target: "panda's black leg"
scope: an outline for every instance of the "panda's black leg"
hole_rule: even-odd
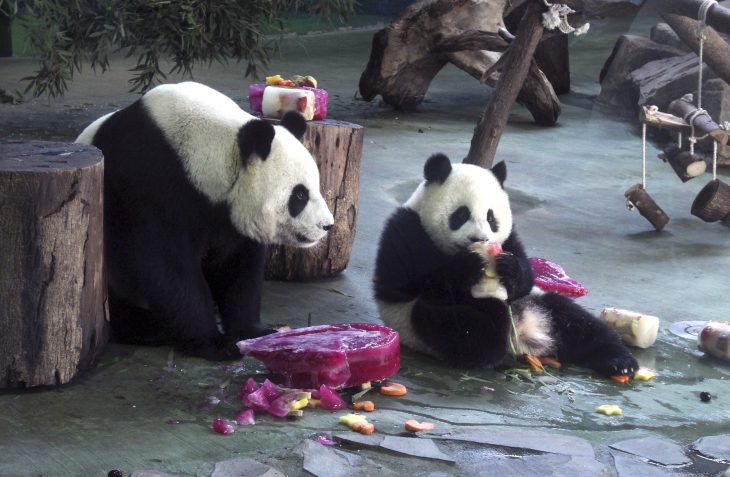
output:
[[[622,342],[618,333],[606,323],[594,316],[571,299],[555,293],[548,293],[535,298],[538,302],[549,311],[552,318],[553,331],[557,338],[558,360],[592,369],[604,376],[625,375],[632,375],[638,368],[638,363],[629,350]]]
[[[231,252],[206,265],[205,272],[214,300],[218,307],[225,336],[228,341],[233,342],[238,340],[256,337],[271,333],[272,329],[261,324],[260,319],[260,303],[266,263],[266,246],[246,239],[241,245]]]
[[[419,299],[414,305],[412,312],[412,323],[415,332],[427,345],[455,364],[466,366],[485,366],[497,364],[506,356],[508,348],[508,336],[510,324],[506,305],[501,301],[494,299],[474,300],[474,304],[443,304],[425,299]]]

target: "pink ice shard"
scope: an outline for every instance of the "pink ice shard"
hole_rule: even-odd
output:
[[[360,323],[314,326],[296,329],[238,342],[239,351],[244,355],[257,358],[273,373],[283,376],[285,386],[299,388],[319,388],[322,384],[334,389],[352,387],[371,381],[387,379],[398,371],[400,363],[400,345],[398,332],[381,325]]]
[[[292,89],[302,89],[311,90],[314,94],[314,120],[322,120],[326,118],[328,105],[328,94],[326,90],[318,88],[314,88],[302,86]],[[250,110],[251,114],[262,115],[262,106],[264,90],[268,85],[264,84],[255,83],[248,86],[248,95]]]
[[[589,292],[581,283],[569,277],[561,266],[546,259],[530,257],[529,260],[531,264],[535,278],[535,285],[544,291],[549,292],[556,292],[573,298],[577,298],[585,295]]]

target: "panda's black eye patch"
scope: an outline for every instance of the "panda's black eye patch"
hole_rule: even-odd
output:
[[[467,206],[460,206],[450,215],[449,220],[449,225],[451,230],[455,231],[462,227],[471,217],[471,212]]]
[[[492,209],[489,209],[487,215],[487,221],[491,228],[492,232],[497,232],[498,228],[498,224],[495,217]]]
[[[289,212],[292,217],[295,217],[301,213],[306,206],[309,200],[309,192],[306,186],[299,184],[293,188],[291,194],[289,198],[288,205]]]

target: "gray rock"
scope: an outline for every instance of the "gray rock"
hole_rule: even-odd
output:
[[[523,456],[518,458],[509,457],[493,458],[484,461],[463,466],[465,471],[462,475],[507,476],[532,477],[573,477],[577,476],[586,477],[604,477],[610,475],[605,465],[589,457],[552,454],[543,454]]]
[[[271,467],[251,459],[238,458],[229,460],[217,462],[211,477],[238,477],[242,476],[251,477],[284,477],[284,475]]]
[[[647,38],[633,35],[621,35],[617,41],[611,54],[604,64],[599,76],[599,80],[601,84],[601,91],[596,101],[601,104],[633,113],[637,110],[638,88],[629,78],[629,74],[633,71],[652,61],[685,54],[682,50],[655,42]]]
[[[712,458],[730,462],[730,434],[725,434],[723,435],[709,436],[703,437],[692,443],[691,447],[703,455]]]
[[[303,469],[318,477],[348,477],[356,474],[362,463],[362,458],[354,454],[346,452],[322,445],[311,440],[307,440],[304,444],[303,451],[304,458],[303,463]]]
[[[638,476],[645,477],[669,477],[683,475],[667,468],[651,464],[636,457],[620,452],[611,452],[614,457],[614,463],[618,477],[634,477]]]
[[[638,105],[657,105],[661,111],[666,111],[670,102],[686,94],[696,91],[699,71],[698,58],[694,52],[682,56],[663,59],[650,62],[630,73],[629,79],[639,90]],[[703,65],[703,77],[708,79],[712,73],[707,66]]]
[[[154,470],[137,470],[132,473],[130,477],[179,477],[178,475],[161,472]]]
[[[655,437],[646,437],[626,440],[609,445],[609,447],[631,454],[639,456],[664,465],[679,465],[692,462],[684,453],[680,445],[668,440]]]
[[[337,434],[334,437],[340,440],[352,443],[373,447],[380,447],[395,452],[415,457],[425,458],[445,461],[454,463],[454,459],[440,451],[434,442],[430,439],[410,437],[389,436],[377,435],[363,435],[355,433]]]
[[[650,39],[655,42],[664,45],[684,50],[688,49],[687,48],[673,29],[667,23],[658,23],[651,28],[650,33]]]
[[[595,453],[591,444],[587,441],[577,437],[518,429],[492,427],[494,428],[457,428],[441,431],[427,431],[418,433],[419,438],[430,438],[463,441],[544,452],[577,456],[594,457]]]

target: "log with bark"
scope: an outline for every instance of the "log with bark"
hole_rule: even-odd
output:
[[[661,231],[670,220],[666,213],[658,205],[648,193],[641,184],[635,184],[624,193],[627,200],[627,206],[631,209],[636,208],[642,216],[648,220],[654,227],[656,231]]]
[[[108,325],[103,255],[103,159],[100,151],[92,146],[34,141],[7,140],[0,140],[0,331],[0,389],[64,384],[91,366],[99,355],[108,339]]]
[[[659,158],[669,163],[676,174],[684,183],[689,180],[702,174],[706,171],[707,165],[704,158],[689,151],[683,151],[676,145],[672,144],[664,149],[662,154],[659,155]]]
[[[334,226],[320,243],[310,249],[282,246],[270,246],[266,275],[266,279],[306,281],[330,277],[342,272],[348,264],[354,240],[359,206],[359,176],[364,130],[360,125],[327,119],[322,121],[310,121],[303,140],[305,147],[310,151],[317,162],[320,174],[320,188],[330,210],[334,216]]]
[[[680,15],[694,19],[699,19],[699,11],[702,1],[700,0],[664,0],[661,3],[662,10],[667,13]],[[709,7],[706,16],[706,24],[723,33],[730,34],[730,8],[717,3]]]
[[[728,136],[729,132],[723,129],[710,117],[708,113],[701,111],[694,105],[692,95],[686,95],[681,98],[675,100],[670,103],[668,109],[669,113],[682,118],[691,126],[694,126],[696,136],[700,137],[706,135],[710,135],[720,145],[724,145],[728,143]]]

